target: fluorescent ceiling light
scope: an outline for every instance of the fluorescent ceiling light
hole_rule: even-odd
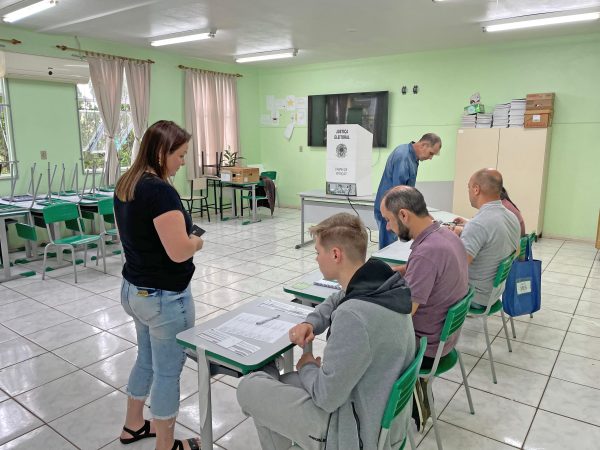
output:
[[[188,42],[197,41],[212,38],[214,38],[216,31],[212,31],[210,32],[205,32],[192,34],[182,35],[175,37],[167,38],[151,41],[151,46],[160,46],[169,45]]]
[[[239,63],[243,63],[270,60],[288,58],[293,57],[297,55],[297,49],[288,49],[284,50],[281,50],[254,54],[235,56],[235,62]]]
[[[483,27],[483,32],[491,32],[512,30],[536,27],[551,25],[571,23],[596,20],[600,19],[600,12],[594,12],[590,13],[561,16],[557,16],[535,19],[510,22],[493,25],[488,25]]]
[[[4,22],[12,23],[32,15],[50,8],[56,5],[58,1],[52,0],[43,0],[12,12],[8,14],[3,17]]]

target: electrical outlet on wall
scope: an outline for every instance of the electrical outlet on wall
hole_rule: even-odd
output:
[[[303,147],[301,144],[299,147],[299,152],[303,152]]]
[[[47,160],[47,151],[45,150],[41,150],[40,152],[40,156],[41,160]]]

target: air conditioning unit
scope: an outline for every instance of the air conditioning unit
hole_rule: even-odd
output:
[[[0,77],[46,81],[53,82],[80,84],[88,84],[90,76],[88,63],[85,61],[55,58],[34,55],[6,52],[0,52]]]

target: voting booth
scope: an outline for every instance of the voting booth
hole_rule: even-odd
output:
[[[372,151],[373,134],[358,124],[329,124],[327,128],[326,194],[350,196],[367,196],[372,194],[371,177]]]

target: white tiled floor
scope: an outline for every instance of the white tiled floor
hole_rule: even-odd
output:
[[[469,376],[476,414],[469,414],[460,372],[455,369],[433,384],[445,449],[599,449],[600,433],[600,254],[589,244],[543,239],[534,246],[534,253],[543,263],[543,309],[533,317],[516,317],[517,340],[509,354],[499,318],[489,320],[499,384],[492,384],[480,319],[467,319],[459,344]],[[109,257],[107,276],[91,262],[87,269],[78,266],[79,283],[75,285],[70,267],[50,272],[44,282],[39,275],[0,284],[0,449],[125,449],[117,440],[124,414],[126,398],[122,391],[135,357],[135,331],[132,323],[120,306],[120,257]],[[290,300],[281,285],[317,268],[312,247],[294,250],[299,238],[300,212],[294,209],[277,209],[273,218],[263,216],[262,223],[242,226],[240,221],[212,222],[197,219],[207,231],[204,249],[195,256],[196,270],[192,283],[197,322],[207,320],[261,295]],[[215,448],[252,450],[259,448],[252,420],[243,416],[235,398],[236,379],[220,375],[213,380],[213,408]],[[181,406],[176,433],[180,438],[194,435],[198,429],[197,388],[194,364],[187,363],[181,378]],[[425,436],[418,435],[419,449],[436,449],[434,433],[428,425]],[[134,450],[155,448],[151,439],[129,446]],[[325,342],[320,335],[314,346],[317,353],[322,352]],[[39,272],[39,262],[28,265]],[[368,250],[376,251],[375,243]]]

